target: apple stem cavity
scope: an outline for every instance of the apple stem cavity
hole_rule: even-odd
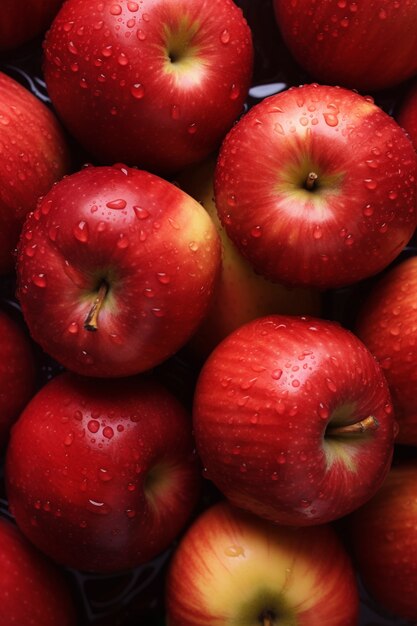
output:
[[[373,416],[371,415],[358,422],[352,424],[339,426],[328,427],[326,431],[326,436],[333,436],[354,435],[377,430],[379,427],[379,421]]]
[[[97,295],[91,308],[86,318],[84,325],[84,329],[91,331],[98,331],[98,320],[99,314],[105,299],[108,293],[109,287],[106,281],[102,281],[98,290]]]
[[[312,191],[316,188],[317,184],[318,176],[315,172],[310,172],[307,177],[305,181],[305,187],[308,191]]]
[[[259,621],[262,625],[263,626],[274,626],[275,622],[275,616],[273,612],[269,611],[265,611],[259,616]]]

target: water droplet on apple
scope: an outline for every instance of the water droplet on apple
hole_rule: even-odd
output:
[[[96,433],[98,432],[100,427],[100,423],[96,420],[90,420],[87,425],[88,430],[92,433]]]
[[[226,45],[230,42],[230,34],[228,30],[226,29],[224,29],[220,34],[220,42]]]
[[[73,432],[69,432],[64,439],[64,445],[66,446],[70,446],[73,442],[74,438],[74,434]]]
[[[171,118],[175,120],[176,120],[180,119],[181,115],[181,111],[179,106],[177,105],[172,105],[171,108]]]
[[[117,242],[117,248],[122,249],[126,249],[128,246],[129,248],[129,239],[125,234],[121,233],[120,232]]]
[[[143,220],[148,218],[150,214],[148,210],[144,208],[137,206],[133,206],[133,209],[135,214],[138,219]]]
[[[364,184],[367,189],[371,190],[375,190],[377,187],[378,186],[376,181],[373,179],[372,179],[369,178],[364,180]]]
[[[229,97],[231,100],[235,100],[239,97],[240,93],[240,91],[239,87],[235,84],[233,83],[231,86],[230,90]]]
[[[163,272],[158,272],[156,275],[158,280],[160,283],[165,285],[170,283],[170,276]]]
[[[253,227],[250,232],[251,237],[256,238],[260,238],[262,235],[262,227],[258,225],[254,227]]]
[[[145,33],[142,29],[138,29],[136,35],[139,41],[144,41],[146,39],[146,35]]]
[[[157,307],[155,307],[151,309],[152,314],[157,318],[161,318],[165,316],[165,312],[164,309]]]
[[[109,440],[113,438],[114,434],[114,431],[112,427],[108,426],[107,426],[103,428],[103,437],[104,437]]]
[[[326,420],[329,418],[330,414],[330,412],[328,406],[321,402],[319,404],[318,411],[319,417],[324,420]]]
[[[337,115],[338,114],[325,112],[323,115],[325,121],[328,126],[332,127],[336,127],[338,124],[338,119]]]
[[[194,241],[193,241],[189,243],[189,247],[192,252],[197,252],[199,248],[198,243]]]
[[[40,273],[33,276],[32,279],[33,284],[40,288],[45,288],[47,285],[46,274],[42,273]]]
[[[74,236],[78,241],[82,243],[86,243],[88,241],[89,237],[89,231],[87,222],[83,221],[78,222],[75,226],[74,225],[73,232]]]
[[[235,558],[238,557],[245,557],[245,552],[243,547],[241,546],[233,545],[228,547],[224,550],[224,554],[229,557]]]
[[[123,53],[120,53],[117,59],[118,64],[123,67],[124,66],[128,65],[129,61],[125,53],[121,52]]]
[[[73,41],[70,41],[67,46],[69,52],[73,55],[78,55],[78,50]]]
[[[392,190],[388,192],[388,197],[390,200],[394,200],[397,199],[398,195],[398,193],[396,191]]]
[[[333,392],[337,392],[337,387],[335,383],[332,379],[328,378],[326,378],[326,384],[329,390]]]
[[[77,334],[79,331],[79,326],[77,322],[71,322],[67,328],[67,331],[71,334]]]
[[[323,234],[322,229],[319,225],[316,225],[313,230],[313,237],[316,241],[317,240],[321,239]]]
[[[132,519],[137,516],[135,515],[137,514],[135,510],[131,509],[127,509],[126,512],[126,514],[129,519]]]
[[[130,1],[127,3],[127,7],[130,12],[137,12],[139,8],[138,2]]]
[[[187,130],[188,134],[193,135],[197,132],[198,128],[196,123],[195,122],[188,125]]]
[[[93,499],[89,499],[87,505],[87,509],[91,512],[98,515],[108,515],[111,511],[111,507],[107,504],[101,501],[97,501]]]
[[[103,47],[101,51],[102,56],[103,56],[106,58],[112,57],[113,51],[112,45],[108,45],[104,47]]]
[[[369,204],[368,204],[363,208],[363,212],[364,216],[369,217],[371,217],[372,216],[374,212],[374,208]]]
[[[117,16],[121,14],[122,12],[122,8],[121,6],[117,4],[113,4],[110,8],[110,14],[114,16]]]
[[[114,478],[113,477],[110,471],[105,468],[99,468],[98,472],[98,476],[101,482],[108,482],[112,480]]]
[[[282,369],[276,369],[272,371],[271,376],[274,380],[279,380],[282,376],[283,372]]]

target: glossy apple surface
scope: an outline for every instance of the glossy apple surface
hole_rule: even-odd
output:
[[[190,352],[203,361],[217,344],[240,325],[258,317],[271,313],[320,315],[321,299],[318,291],[310,289],[288,288],[282,285],[272,283],[256,273],[246,259],[240,254],[227,235],[218,217],[214,199],[213,178],[215,163],[214,158],[183,172],[176,179],[180,186],[204,207],[213,221],[220,236],[222,245],[222,263],[220,277],[216,287],[215,294],[208,313],[189,343]]]
[[[216,230],[207,214],[198,203],[171,183],[149,173],[120,166],[110,167],[89,167],[63,180],[45,196],[33,214],[28,217],[20,240],[18,260],[19,296],[25,318],[33,337],[45,351],[69,369],[85,375],[110,377],[130,375],[151,368],[175,352],[185,343],[202,319],[210,302],[220,262],[220,244]]]
[[[194,428],[197,447],[207,475],[232,503],[274,522],[291,525],[320,524],[345,515],[367,501],[380,486],[389,469],[394,439],[394,423],[388,386],[374,357],[353,334],[334,323],[318,319],[275,315],[258,319],[245,325],[227,337],[213,352],[204,365],[198,380],[194,400]]]
[[[12,272],[15,264],[14,251],[23,222],[27,213],[35,208],[38,197],[46,193],[55,182],[69,171],[69,157],[64,137],[53,113],[40,101],[13,79],[0,72],[0,142],[2,149],[0,155],[0,274]]]
[[[417,468],[416,462],[410,462],[392,468],[384,484],[375,497],[353,514],[351,522],[352,542],[359,572],[366,587],[375,600],[388,611],[412,622],[417,619]]]
[[[160,173],[177,171],[186,165],[202,159],[215,149],[240,113],[250,85],[253,52],[250,31],[239,8],[230,0],[143,0],[139,2],[124,0],[68,0],[58,15],[46,39],[45,50],[45,77],[54,106],[73,135],[102,162],[110,164],[118,160]]]
[[[300,64],[309,71],[311,77],[322,82],[346,86],[364,91],[382,89],[399,83],[417,73],[417,42],[415,36],[417,25],[417,0],[402,2],[395,0],[369,0],[365,2],[349,2],[345,0],[327,0],[319,2],[315,0],[273,0],[278,24],[288,46]]]
[[[417,158],[411,143],[397,123],[371,101],[349,90],[317,85],[307,85],[291,89],[266,99],[252,109],[236,124],[223,143],[216,170],[215,185],[216,204],[222,221],[230,237],[259,273],[270,279],[290,284],[305,285],[327,288],[350,284],[379,272],[396,257],[409,240],[417,224],[416,199]]]
[[[30,343],[23,331],[6,313],[0,310],[0,351],[1,355],[0,366],[0,450],[4,445],[9,435],[9,429],[34,392],[36,375],[34,359]]]
[[[1,622],[2,626],[30,625],[37,626],[75,626],[77,622],[74,607],[67,584],[61,572],[27,541],[14,524],[0,516],[0,592]]]
[[[282,624],[290,626],[353,626],[357,624],[358,600],[354,572],[348,557],[331,528],[324,526],[299,529],[276,526],[221,503],[205,511],[190,528],[174,554],[167,581],[167,613],[169,626],[201,626],[205,624],[238,624],[242,626],[278,626]]]
[[[9,504],[19,527],[34,544],[56,561],[85,571],[110,572],[128,569],[151,559],[168,547],[187,521],[197,501],[200,477],[191,436],[190,419],[180,403],[158,383],[150,378],[107,381],[79,378],[67,373],[52,380],[31,401],[14,427],[6,456],[6,479]]]
[[[2,0],[0,26],[0,51],[12,50],[25,43],[44,32],[50,24],[54,16],[64,0],[25,0],[24,6],[14,0]]]
[[[362,340],[379,361],[389,385],[394,404],[395,415],[399,428],[397,442],[417,446],[417,401],[416,392],[417,374],[415,366],[417,358],[417,257],[411,257],[394,267],[376,284],[361,308],[356,331]]]

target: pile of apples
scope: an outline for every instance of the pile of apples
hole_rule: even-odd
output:
[[[93,575],[105,582],[163,559],[163,599],[153,611],[168,626],[355,626],[367,618],[358,608],[361,586],[381,623],[417,622],[417,259],[413,248],[417,211],[417,0],[65,0],[32,0],[25,4],[3,0],[0,17],[0,269],[3,278],[0,317],[0,436],[6,508],[0,518],[0,626],[74,626],[87,620],[73,578]],[[17,80],[12,61],[41,42],[45,98],[38,98]],[[143,623],[143,613],[131,609],[105,623],[122,626]]]

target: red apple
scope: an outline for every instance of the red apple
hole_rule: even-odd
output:
[[[47,107],[27,90],[11,78],[0,72],[0,175],[0,274],[12,272],[15,262],[13,254],[24,219],[27,213],[35,208],[38,197],[48,191],[54,182],[61,178],[69,169],[69,158],[64,138],[55,117]]]
[[[4,446],[8,437],[9,429],[34,392],[35,378],[35,365],[31,346],[23,330],[4,312],[0,310],[0,350],[1,354],[0,367],[0,449]]]
[[[406,91],[402,99],[401,99],[399,107],[395,114],[395,117],[400,125],[406,130],[416,150],[417,150],[417,81],[414,81]]]
[[[270,279],[291,284],[308,285],[326,288],[349,284],[379,272],[395,258],[406,244],[417,226],[416,195],[417,159],[411,143],[397,123],[370,100],[346,89],[315,85],[308,85],[291,89],[266,99],[249,111],[226,137],[219,156],[215,182],[216,204],[227,233],[258,272]]]
[[[174,555],[167,581],[167,610],[169,626],[200,626],[204,624],[238,624],[242,626],[278,626],[282,624],[306,626],[356,626],[358,616],[358,594],[353,569],[348,557],[331,527],[322,526],[300,529],[280,527],[251,516],[222,502],[203,513],[188,531]]]
[[[417,359],[417,257],[411,257],[391,269],[374,287],[369,296],[362,305],[357,324],[357,334],[376,357],[383,369],[391,391],[399,427],[397,442],[405,444],[417,445],[417,401],[416,390],[417,372],[415,367]]]
[[[121,166],[96,168],[89,167],[61,181],[42,200],[34,213],[28,217],[20,240],[18,262],[19,296],[25,318],[33,337],[47,352],[69,369],[87,375],[108,377],[129,375],[151,368],[175,352],[184,344],[201,321],[210,302],[220,262],[220,243],[215,227],[202,207],[192,198],[170,183],[152,174]]]
[[[11,50],[25,43],[44,32],[50,24],[54,16],[57,12],[63,1],[64,0],[25,0],[24,6],[15,0],[2,0],[1,8],[0,31],[0,51]]]
[[[4,518],[0,517],[0,592],[1,622],[2,626],[72,626],[76,625],[75,609],[65,579],[55,566],[51,563],[28,542],[15,526]]]
[[[415,34],[417,27],[417,4],[415,0],[403,2],[396,0],[370,0],[366,2],[351,2],[347,0],[327,0],[321,3],[314,0],[274,0],[277,21],[287,45],[300,64],[310,72],[311,76],[321,81],[347,86],[363,90],[375,90],[395,85],[417,73],[417,41]]]
[[[337,324],[319,319],[275,315],[260,318],[243,326],[228,337],[215,349],[203,367],[197,383],[194,401],[194,424],[197,447],[206,470],[206,474],[232,503],[274,522],[291,525],[321,524],[345,515],[367,501],[380,486],[390,466],[394,436],[394,423],[388,386],[378,365],[368,350],[354,335]]]
[[[78,569],[101,572],[124,570],[150,560],[167,547],[181,530],[193,510],[198,494],[199,472],[193,448],[190,420],[181,404],[159,384],[150,378],[103,381],[82,378],[66,373],[52,380],[32,399],[13,429],[6,459],[6,484],[10,507],[21,530],[39,548],[55,560]]]
[[[215,149],[240,113],[250,85],[253,52],[250,31],[240,9],[230,0],[143,0],[136,2],[125,0],[67,0],[54,22],[45,42],[45,77],[54,106],[73,135],[103,163],[121,161],[153,170],[171,172],[202,159]]]
[[[415,623],[417,618],[417,463],[409,463],[392,468],[384,484],[374,498],[352,516],[351,525],[353,547],[359,572],[365,585],[378,604],[394,614]]]
[[[320,315],[321,301],[319,292],[309,289],[288,288],[279,284],[274,284],[255,273],[252,267],[231,242],[219,220],[214,200],[213,179],[215,160],[210,159],[183,172],[177,179],[179,186],[201,203],[212,219],[220,236],[222,245],[222,265],[220,277],[216,287],[215,294],[208,313],[189,343],[189,351],[203,361],[219,342],[239,326],[257,317],[271,313]]]

